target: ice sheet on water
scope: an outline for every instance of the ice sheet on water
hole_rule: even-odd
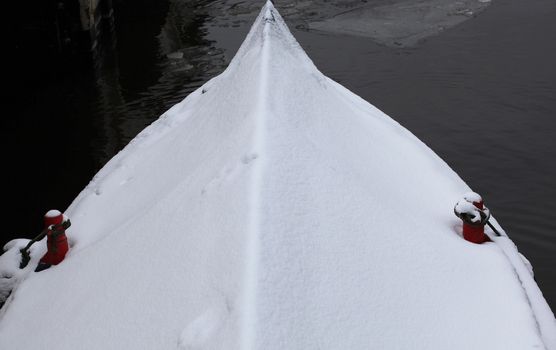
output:
[[[429,36],[437,34],[466,20],[478,14],[488,6],[489,2],[473,0],[452,1],[438,0],[415,1],[411,0],[396,0],[392,1],[373,1],[361,6],[320,21],[309,22],[309,29],[345,34],[363,36],[368,37],[384,45],[395,47],[405,47],[414,46]]]

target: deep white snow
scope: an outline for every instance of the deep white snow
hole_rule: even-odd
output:
[[[556,349],[556,321],[525,263],[508,236],[493,237],[494,243],[472,244],[460,238],[461,223],[453,213],[453,206],[470,188],[430,149],[386,115],[318,71],[290,33],[277,11],[268,2],[228,69],[183,100],[146,129],[104,167],[65,212],[74,223],[68,231],[72,248],[64,263],[39,273],[32,272],[45,248],[44,241],[33,246],[31,264],[20,271],[18,250],[27,240],[11,241],[0,259],[3,289],[16,287],[0,313],[0,349],[106,349],[304,349]]]

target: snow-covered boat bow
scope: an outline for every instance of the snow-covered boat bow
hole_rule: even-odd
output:
[[[74,246],[63,263],[42,273],[30,273],[41,251],[33,251],[31,265],[19,275],[20,282],[0,314],[0,348],[5,349],[297,349],[556,349],[556,323],[551,311],[509,238],[494,237],[495,242],[478,245],[464,241],[455,231],[460,221],[451,213],[454,202],[470,189],[439,157],[413,135],[382,112],[318,71],[289,31],[270,1],[264,8],[228,69],[175,106],[140,134],[99,172],[66,212],[74,224],[68,232]]]

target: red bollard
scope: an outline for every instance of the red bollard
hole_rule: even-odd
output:
[[[489,237],[484,233],[484,227],[490,216],[489,210],[485,207],[481,196],[473,192],[469,192],[456,205],[454,209],[455,214],[463,221],[463,236],[467,241],[479,244],[490,241]]]
[[[44,221],[45,229],[48,229],[47,234],[47,251],[41,259],[40,262],[44,264],[52,265],[56,265],[63,261],[69,249],[68,240],[65,231],[70,226],[69,220],[65,220],[63,214],[57,210],[51,210],[45,214]]]

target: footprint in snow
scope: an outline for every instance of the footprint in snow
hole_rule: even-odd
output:
[[[258,158],[258,155],[255,153],[251,153],[253,154],[247,154],[242,157],[241,160],[243,164],[247,165],[254,160]]]
[[[201,349],[205,347],[206,343],[215,335],[221,327],[226,316],[225,311],[221,308],[217,307],[213,307],[206,310],[199,316],[186,326],[187,327],[181,332],[178,343],[180,349],[189,350]]]

